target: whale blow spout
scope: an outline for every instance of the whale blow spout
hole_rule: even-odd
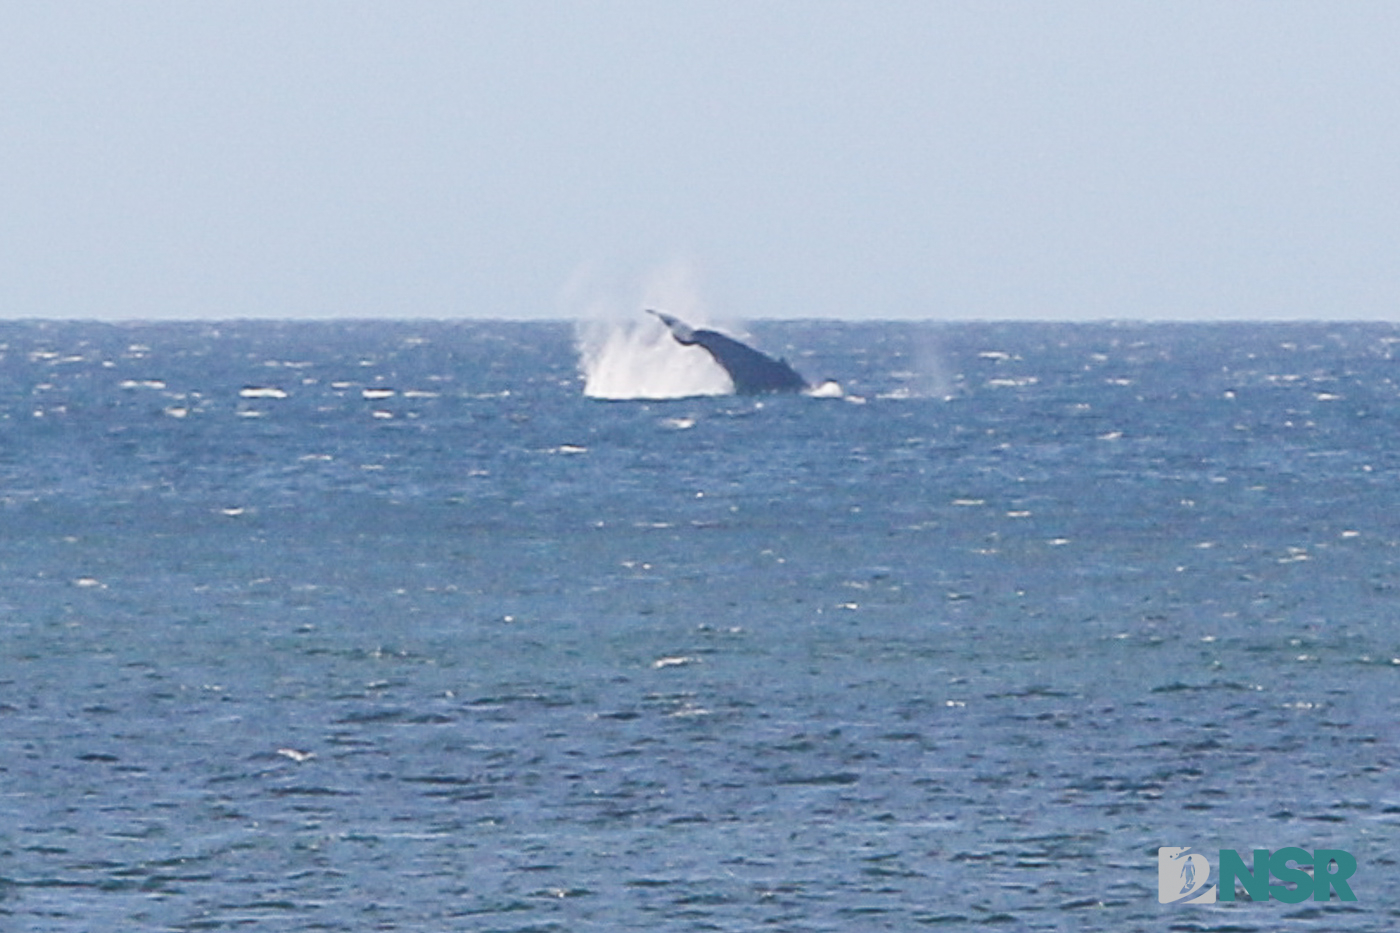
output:
[[[807,381],[783,360],[770,357],[732,338],[713,330],[695,328],[664,312],[647,309],[665,324],[677,342],[687,346],[697,345],[705,350],[730,376],[736,394],[747,395],[787,392],[800,392],[809,389]]]

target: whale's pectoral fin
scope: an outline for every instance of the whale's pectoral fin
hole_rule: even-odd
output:
[[[798,392],[809,388],[804,379],[783,360],[777,360],[717,331],[693,328],[671,315],[647,309],[669,328],[675,340],[681,344],[700,346],[727,372],[738,394],[754,394],[774,392]]]
[[[690,345],[694,343],[694,330],[688,325],[671,315],[648,308],[647,312],[655,316],[665,324],[676,341],[685,345]]]

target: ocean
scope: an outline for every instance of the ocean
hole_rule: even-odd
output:
[[[1400,327],[1384,324],[1115,324],[752,322],[750,338],[809,377],[840,382],[840,397],[688,395],[678,367],[562,322],[232,322],[0,324],[0,929],[18,931],[752,931],[980,930],[1389,931],[1398,926],[1400,676]],[[1354,901],[1159,903],[1159,849],[1223,850],[1338,849],[1355,855]]]

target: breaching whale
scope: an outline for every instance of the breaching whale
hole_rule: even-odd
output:
[[[647,309],[667,326],[675,340],[682,345],[702,347],[728,373],[737,394],[746,395],[785,392],[799,392],[809,389],[807,381],[783,360],[770,357],[732,338],[713,330],[693,328],[671,315],[658,311]]]

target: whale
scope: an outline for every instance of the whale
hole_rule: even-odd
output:
[[[775,359],[733,338],[714,330],[692,327],[672,315],[652,309],[646,309],[663,323],[677,342],[685,346],[697,346],[705,350],[728,374],[734,386],[735,393],[741,395],[755,395],[773,393],[794,393],[809,390],[809,383],[782,359]]]

